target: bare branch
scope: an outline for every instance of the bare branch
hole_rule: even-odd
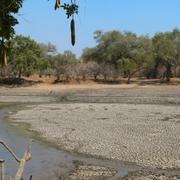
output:
[[[5,148],[15,159],[19,164],[20,162],[20,158],[17,157],[17,156],[13,151],[4,141],[0,140],[0,144],[4,147],[5,147]]]
[[[0,176],[1,180],[4,180],[5,178],[5,170],[4,165],[5,161],[1,159],[0,160]]]
[[[15,177],[14,180],[21,180],[21,178],[23,174],[26,163],[28,161],[31,159],[31,148],[32,140],[31,143],[30,143],[27,151],[25,152],[23,157],[20,161],[19,167]]]

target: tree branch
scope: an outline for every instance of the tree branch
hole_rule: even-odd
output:
[[[20,163],[20,158],[17,157],[17,156],[13,151],[4,141],[0,140],[0,144],[13,156],[18,163]]]
[[[25,152],[23,157],[20,162],[18,170],[14,179],[15,180],[21,180],[21,178],[23,174],[26,163],[28,161],[31,159],[31,144],[30,144],[27,151]]]
[[[4,146],[2,147],[6,147],[5,148],[15,159],[19,164],[18,170],[15,176],[14,180],[21,180],[25,167],[27,160],[28,162],[31,158],[31,148],[32,140],[30,143],[28,147],[28,150],[26,150],[22,159],[18,158],[11,148],[7,145],[4,141],[0,140],[0,144]],[[1,175],[1,180],[4,180],[4,160],[2,160],[0,159],[1,170],[0,168],[1,172],[2,170]]]

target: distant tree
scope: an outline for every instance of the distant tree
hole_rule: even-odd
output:
[[[86,48],[83,52],[82,57],[84,61],[84,62],[93,61],[101,65],[106,69],[107,73],[103,73],[104,78],[107,78],[107,74],[111,74],[110,72],[114,71],[114,76],[117,76],[117,73],[123,72],[124,76],[128,77],[128,83],[130,83],[130,80],[133,75],[137,72],[144,68],[146,68],[150,66],[153,62],[152,46],[152,42],[150,38],[146,36],[142,36],[138,37],[133,33],[129,32],[126,32],[112,31],[104,33],[103,32],[99,30],[95,32],[95,39],[97,43],[96,47],[92,48]],[[110,70],[108,72],[108,66]]]
[[[172,71],[172,66],[176,64],[177,60],[177,54],[175,40],[176,39],[171,32],[166,32],[168,33],[159,33],[155,35],[153,39],[154,53],[156,60],[156,62],[163,64],[165,66],[166,70],[164,74],[164,76],[169,83]]]
[[[121,39],[122,34],[118,31],[113,31],[105,33],[104,33],[100,31],[96,31],[95,34],[95,39],[97,43],[96,50],[93,52],[95,53],[94,56],[96,56],[96,62],[101,63],[106,63],[110,64],[116,68],[117,66],[117,57],[113,57],[118,53],[116,52],[120,52],[119,50],[114,53],[114,49],[111,47],[118,47],[116,46],[117,42]]]
[[[176,50],[176,57],[174,58],[176,58],[174,66],[175,70],[176,69],[178,69],[180,65],[180,30],[176,28],[176,30],[175,28],[172,32],[173,37]],[[175,71],[175,76],[176,74],[176,70]]]
[[[57,52],[56,46],[50,43],[46,44],[40,43],[38,43],[40,48],[41,54],[41,55],[38,61],[37,62],[37,70],[39,73],[39,77],[42,77],[43,74],[48,75],[52,74],[52,63],[51,63],[53,56],[55,56]]]
[[[76,65],[75,69],[76,67],[76,75],[79,80],[79,77],[82,77],[82,80],[86,81],[85,80],[87,79],[85,78],[89,76],[89,70],[87,64],[87,63],[80,62]]]
[[[90,62],[94,61],[95,63],[97,61],[96,48],[85,48],[83,51],[82,56],[81,54],[81,59],[84,60],[82,61],[86,63],[90,61]]]
[[[36,71],[38,72],[40,79],[45,73],[46,75],[47,71],[51,69],[50,66],[50,62],[48,57],[42,57],[44,58],[41,57],[39,58],[38,58],[37,62],[35,63],[37,63],[36,67]]]
[[[20,79],[22,75],[29,75],[33,72],[38,69],[39,62],[42,62],[42,58],[41,54],[42,54],[41,48],[37,42],[33,40],[29,37],[25,37],[20,35],[21,36],[17,36],[10,41],[11,46],[11,50],[9,58],[10,59],[10,63],[14,65],[14,71],[17,71],[17,74]]]
[[[128,43],[126,46],[126,51],[121,60],[120,58],[119,61],[120,66],[126,74],[128,78],[128,81],[126,82],[130,83],[130,80],[133,75],[143,69],[147,69],[147,68],[152,66],[154,59],[153,60],[152,46],[152,42],[150,38],[145,36],[141,36],[141,37],[134,38],[130,41],[129,37],[128,39]],[[130,45],[130,46],[128,45],[129,43]]]
[[[112,77],[114,77],[115,69],[112,65],[104,63],[100,64],[100,73],[103,77],[105,82],[106,81],[108,80]]]
[[[97,63],[93,61],[89,61],[86,65],[88,73],[88,75],[93,76],[95,81],[97,80],[97,78],[101,73],[101,66]]]
[[[58,54],[58,55],[54,57],[53,62],[54,64],[55,74],[57,78],[57,81],[61,80],[61,77],[66,77],[66,81],[67,79],[68,81],[70,74],[68,74],[69,70],[72,65],[76,63],[76,58],[75,54],[74,54],[70,51],[65,51],[64,54]]]
[[[56,55],[57,51],[57,50],[56,46],[49,42],[47,43],[49,44],[39,43],[38,43],[41,49],[41,53],[43,57],[45,57],[53,55],[53,56]]]

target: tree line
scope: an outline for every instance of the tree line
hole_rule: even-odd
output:
[[[39,74],[40,77],[53,75],[56,76],[56,81],[84,80],[89,79],[109,81],[114,81],[123,78],[127,78],[127,82],[130,83],[131,77],[136,76],[146,78],[160,78],[169,82],[171,77],[176,77],[180,76],[180,30],[176,29],[170,32],[157,33],[153,37],[145,36],[138,36],[131,32],[123,32],[117,31],[103,32],[98,30],[94,34],[94,38],[96,41],[96,47],[84,49],[80,58],[78,58],[70,51],[66,51],[63,53],[58,53],[56,48],[52,43],[45,44],[39,43],[29,37],[25,37],[21,35],[17,35],[12,39],[6,42],[8,46],[8,65],[0,69],[1,77],[20,77],[25,76],[29,77],[33,74]]]
[[[152,37],[146,36],[138,36],[131,32],[125,32],[115,31],[107,32],[97,31],[93,34],[97,44],[94,48],[86,48],[83,52],[82,59],[83,57],[84,62],[88,62],[92,61],[104,67],[105,74],[104,75],[105,78],[109,76],[112,72],[127,78],[129,83],[131,78],[134,74],[138,74],[147,78],[162,78],[169,82],[172,76],[178,76],[179,72],[178,70],[180,63],[180,30],[175,29],[170,32],[161,32],[156,34]]]

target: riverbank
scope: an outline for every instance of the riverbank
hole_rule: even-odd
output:
[[[27,109],[19,111],[16,114],[11,116],[12,121],[31,124],[31,128],[41,134],[43,138],[58,145],[65,150],[91,155],[99,156],[105,158],[129,162],[134,162],[143,167],[162,168],[164,169],[169,168],[180,168],[180,162],[179,157],[180,153],[179,149],[180,145],[180,135],[179,131],[180,127],[180,108],[177,106],[150,105],[118,104],[91,104],[77,103],[75,104],[48,104],[27,106]]]
[[[31,160],[27,163],[23,178],[28,178],[32,175],[34,180],[42,179],[46,180],[53,179],[51,180],[64,179],[84,179],[85,177],[93,179],[101,178],[102,179],[107,179],[108,177],[117,178],[115,179],[122,177],[126,175],[130,172],[132,172],[142,169],[134,164],[131,164],[114,160],[108,160],[86,156],[84,155],[71,152],[64,151],[57,147],[57,145],[48,142],[41,138],[38,133],[33,131],[29,131],[29,125],[20,124],[9,122],[8,116],[13,113],[25,107],[25,104],[18,104],[0,103],[0,138],[12,147],[19,157],[23,157],[24,150],[26,150],[29,140],[33,140],[32,150],[32,156]],[[1,147],[0,150],[0,157],[4,159],[6,167],[5,172],[6,177],[10,175],[13,177],[17,169],[17,163],[11,158],[10,154]]]
[[[180,165],[179,157],[180,157],[179,145],[180,107],[179,109],[180,95],[180,86],[134,86],[136,87],[110,88],[83,88],[62,89],[28,90],[25,89],[12,91],[10,95],[14,95],[19,98],[35,96],[37,95],[42,97],[41,101],[35,104],[29,105],[15,114],[11,115],[11,121],[21,123],[27,123],[31,125],[31,129],[40,133],[42,137],[64,149],[84,154],[134,163],[148,169],[164,169],[163,173],[168,172],[166,177],[171,179],[178,174],[169,174],[174,170],[179,169]],[[141,177],[149,176],[149,172],[144,174],[139,173]],[[50,98],[50,101],[43,101],[43,97]],[[156,177],[161,177],[161,173]],[[135,177],[136,175],[130,175]]]

